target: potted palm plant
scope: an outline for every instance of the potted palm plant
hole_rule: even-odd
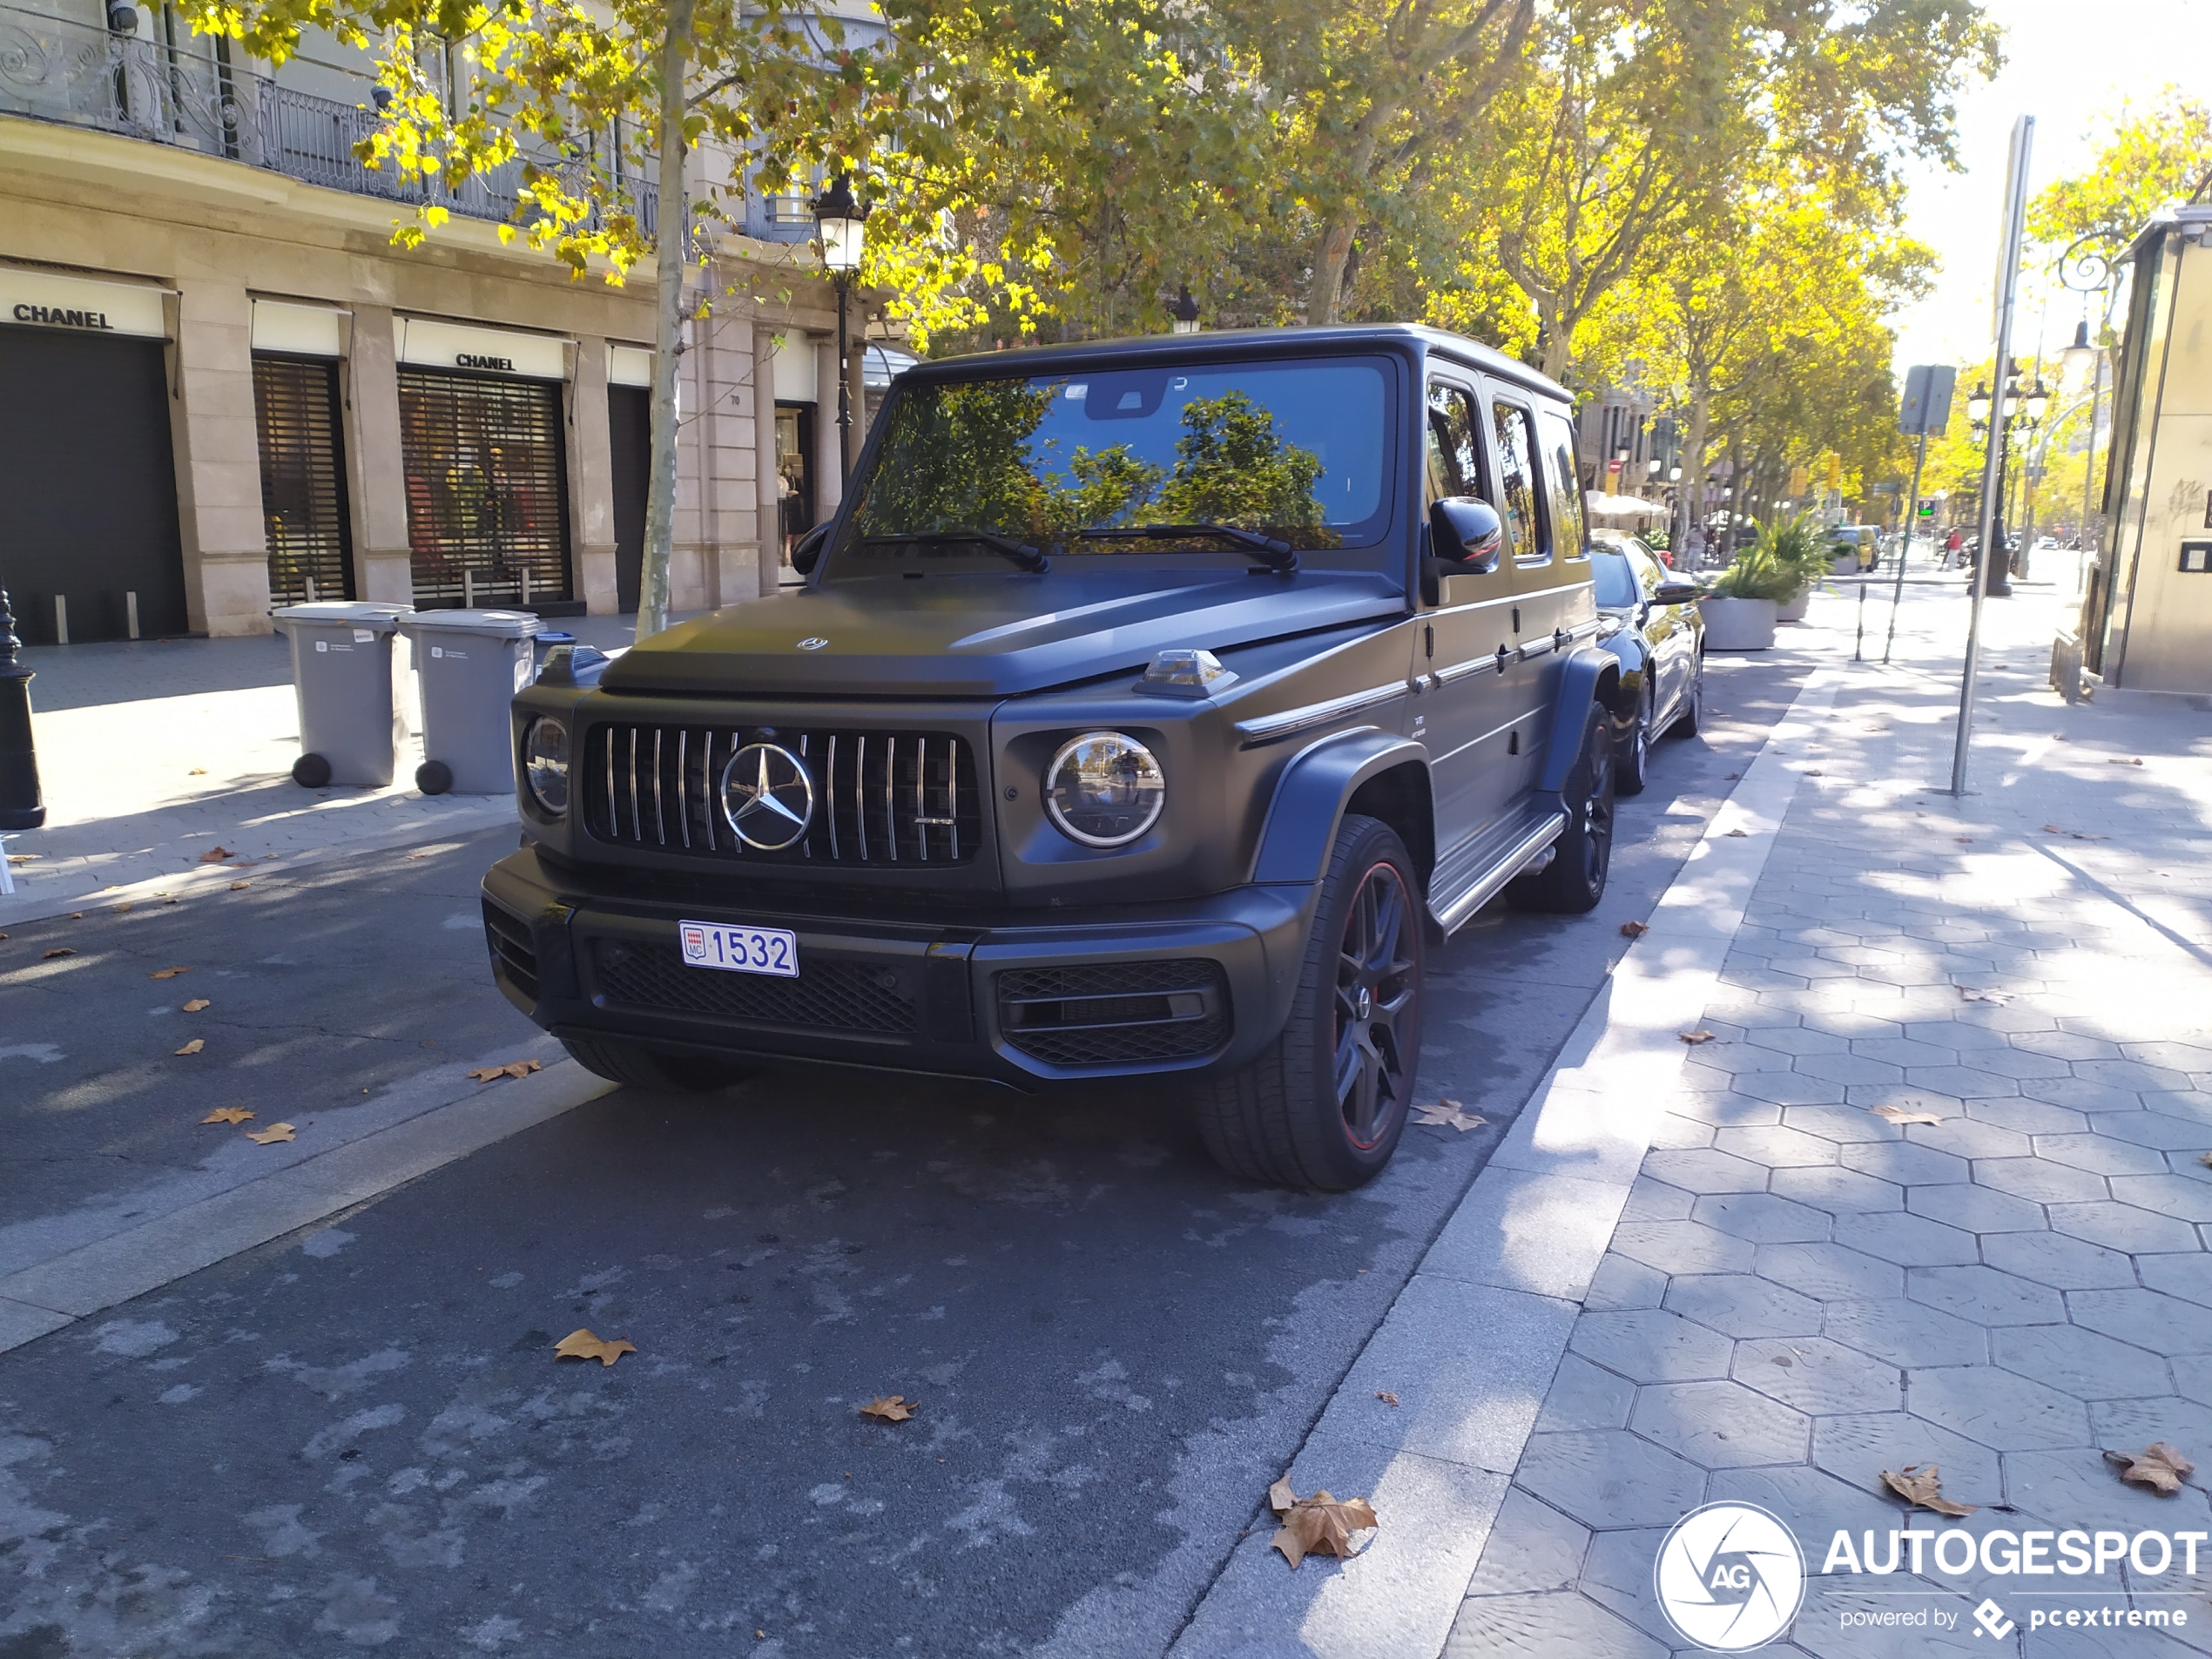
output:
[[[1706,649],[1712,651],[1746,651],[1771,647],[1782,601],[1797,592],[1801,579],[1797,569],[1777,561],[1762,530],[1760,540],[1743,550],[1719,577],[1701,602]]]
[[[1828,572],[1827,550],[1817,528],[1808,515],[1800,515],[1784,521],[1762,525],[1757,534],[1776,564],[1796,574],[1797,585],[1782,599],[1777,619],[1791,622],[1802,620],[1807,612],[1811,591],[1817,582]]]

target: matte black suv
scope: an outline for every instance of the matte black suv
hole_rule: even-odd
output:
[[[484,880],[484,914],[500,987],[590,1069],[623,1082],[711,1088],[751,1058],[817,1060],[985,1078],[1032,1090],[1064,1080],[1149,1077],[1189,1089],[1209,1148],[1232,1173],[1273,1184],[1344,1190],[1382,1169],[1406,1125],[1420,1053],[1424,952],[1501,891],[1527,907],[1580,913],[1598,902],[1610,854],[1616,660],[1592,644],[1598,629],[1566,394],[1513,361],[1442,332],[1398,327],[1198,334],[925,363],[895,383],[839,514],[799,548],[806,587],[686,622],[610,661],[583,647],[556,651],[513,711],[525,844]]]

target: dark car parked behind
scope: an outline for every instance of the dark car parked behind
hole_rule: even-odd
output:
[[[1616,791],[1623,795],[1639,794],[1647,785],[1651,741],[1659,735],[1695,736],[1702,721],[1703,624],[1696,584],[1669,573],[1639,539],[1617,531],[1595,530],[1592,570],[1601,620],[1599,639],[1622,662],[1621,710],[1616,730]]]

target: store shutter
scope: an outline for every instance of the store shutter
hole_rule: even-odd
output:
[[[609,388],[613,521],[617,546],[617,610],[624,614],[635,613],[639,604],[650,473],[650,389],[639,387],[616,384]]]
[[[469,592],[478,604],[533,604],[570,598],[560,388],[556,384],[402,368],[397,376],[415,604],[423,608],[460,605]]]
[[[338,364],[326,360],[256,354],[253,360],[271,601],[275,605],[354,597],[347,509],[341,459]]]

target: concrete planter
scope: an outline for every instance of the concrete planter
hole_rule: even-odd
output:
[[[1791,599],[1779,604],[1777,613],[1777,620],[1784,622],[1801,622],[1807,614],[1811,588],[1809,583],[1805,587],[1801,587]]]
[[[1770,648],[1773,644],[1779,606],[1772,600],[1708,597],[1701,601],[1706,649],[1713,651],[1750,651]]]

